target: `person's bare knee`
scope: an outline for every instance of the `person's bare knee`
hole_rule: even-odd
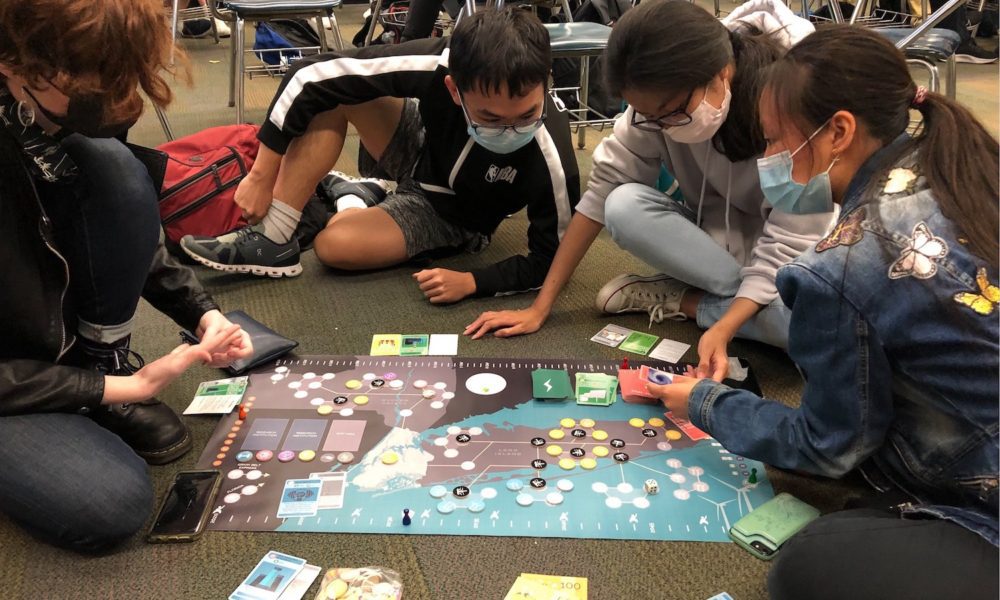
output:
[[[342,220],[344,216],[349,214],[363,209],[359,207],[351,207],[339,210],[329,218],[325,226],[328,227]]]

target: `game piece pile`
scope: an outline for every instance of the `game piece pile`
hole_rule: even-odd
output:
[[[360,568],[331,568],[325,574],[314,600],[399,600],[402,596],[403,587],[399,574],[391,570],[375,567],[364,567]]]

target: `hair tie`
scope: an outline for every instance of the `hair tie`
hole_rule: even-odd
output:
[[[912,108],[919,108],[925,102],[927,95],[928,91],[926,87],[922,86],[918,86],[911,104]]]

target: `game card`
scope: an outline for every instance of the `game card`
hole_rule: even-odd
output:
[[[277,600],[299,600],[303,597],[322,570],[320,566],[306,564]]]
[[[328,472],[312,473],[309,476],[310,479],[317,479],[322,481],[322,485],[320,495],[318,501],[318,509],[342,508],[346,487],[346,471],[326,471]]]
[[[248,384],[248,377],[239,377],[212,381],[200,382],[192,403],[183,411],[184,415],[203,414],[228,414],[240,403]]]
[[[315,516],[318,510],[319,499],[322,487],[322,479],[290,479],[286,481],[276,516],[280,518],[299,517],[308,517]]]
[[[690,347],[690,345],[678,341],[667,339],[663,339],[649,355],[652,358],[666,362],[673,363],[678,363]]]
[[[559,369],[536,369],[532,372],[533,390],[533,397],[537,399],[566,399],[571,396],[573,391],[571,382],[568,374],[565,370]]]
[[[617,377],[601,373],[589,373],[577,372],[576,377],[576,398],[577,404],[600,406],[608,406],[614,403],[616,398],[618,383]]]
[[[641,376],[640,369],[621,369],[619,372],[619,384],[623,400],[627,402],[634,403],[657,404],[659,401],[651,397],[646,387],[646,380]]]
[[[620,344],[620,349],[625,351],[643,355],[647,354],[659,338],[654,335],[636,331],[632,331],[624,341]]]
[[[648,381],[655,384],[662,385],[666,385],[673,382],[673,374],[644,365],[642,365],[639,370],[640,378],[644,381]]]
[[[229,600],[277,600],[290,584],[296,576],[306,565],[306,560],[274,551],[269,551],[234,592],[229,596]]]
[[[400,356],[423,356],[428,354],[429,340],[429,336],[425,334],[411,334],[409,335],[403,335],[400,350]]]
[[[402,336],[399,334],[375,334],[373,338],[370,350],[370,356],[396,356],[400,355],[401,340]]]
[[[633,331],[629,329],[612,324],[608,324],[592,337],[591,340],[604,345],[612,347],[616,347],[624,341]]]
[[[458,334],[431,334],[429,341],[429,349],[428,354],[432,356],[455,356],[458,352]]]

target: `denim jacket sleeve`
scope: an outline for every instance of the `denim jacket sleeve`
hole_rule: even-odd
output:
[[[891,369],[876,332],[834,287],[804,266],[793,264],[785,267],[782,296],[792,310],[790,326],[789,353],[807,378],[800,407],[793,408],[708,380],[697,383],[689,397],[689,418],[694,425],[708,432],[730,451],[782,468],[798,470],[831,477],[841,476],[861,463],[881,446],[892,417]]]

